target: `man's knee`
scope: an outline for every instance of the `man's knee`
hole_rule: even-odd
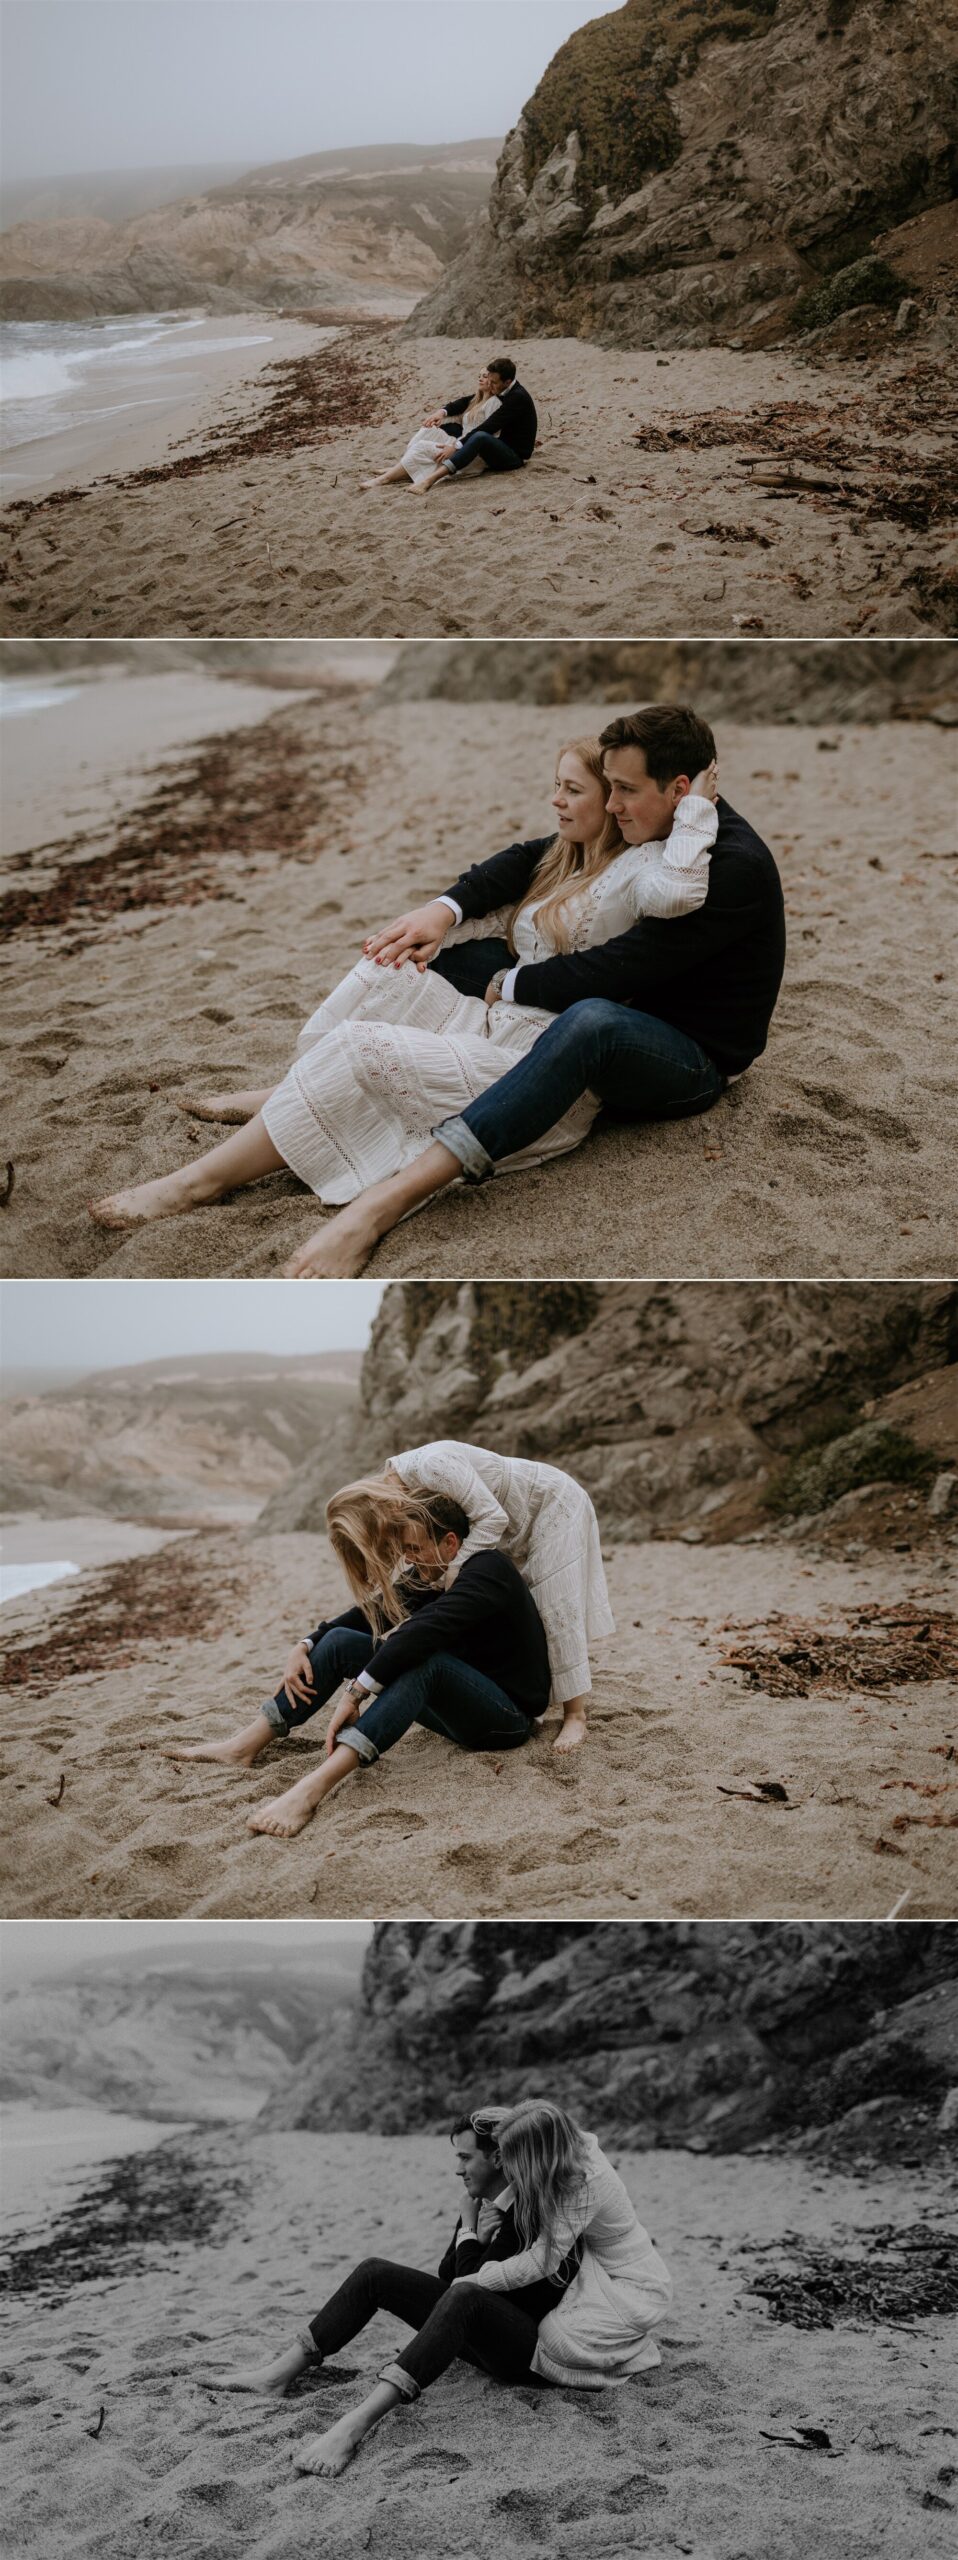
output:
[[[564,1011],[544,1036],[555,1044],[591,1055],[600,1053],[605,1045],[621,1026],[623,1007],[612,1000],[595,997],[578,1001]]]
[[[392,2263],[379,2257],[368,2257],[359,2262],[354,2271],[357,2278],[374,2287],[393,2271]]]

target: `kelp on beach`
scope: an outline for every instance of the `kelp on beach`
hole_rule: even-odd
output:
[[[248,1581],[238,1555],[234,1572],[224,1569],[221,1543],[207,1568],[202,1551],[202,1531],[153,1554],[132,1558],[90,1574],[75,1601],[71,1598],[40,1641],[10,1649],[0,1660],[0,1685],[35,1696],[50,1695],[68,1678],[119,1669],[167,1637],[215,1639],[246,1591]]]
[[[850,1623],[844,1631],[795,1617],[768,1624],[759,1640],[734,1646],[722,1655],[723,1662],[743,1670],[748,1686],[772,1697],[806,1697],[811,1689],[879,1692],[906,1682],[927,1682],[958,1675],[958,1620],[951,1611],[909,1603],[884,1604],[875,1602],[848,1611]]]
[[[634,430],[631,442],[642,450],[661,453],[747,447],[738,457],[743,468],[750,473],[754,494],[782,497],[790,495],[826,509],[888,519],[922,533],[951,520],[958,504],[958,443],[949,451],[921,449],[921,439],[940,435],[950,419],[958,427],[955,405],[944,397],[940,366],[923,360],[897,377],[894,401],[878,407],[867,390],[841,402],[836,414],[805,398],[779,401],[751,412],[746,421],[741,414],[721,407],[694,417]],[[734,529],[721,528],[724,538],[740,538]]]
[[[748,2290],[764,2300],[773,2319],[803,2328],[832,2327],[836,2321],[898,2323],[958,2312],[958,2240],[949,2229],[930,2220],[904,2228],[891,2224],[848,2235],[859,2242],[858,2252],[836,2252],[798,2240],[794,2234],[784,2235],[782,2243],[757,2253],[775,2262],[747,2279]]]
[[[55,2308],[77,2284],[110,2282],[146,2272],[156,2264],[160,2252],[174,2247],[206,2245],[231,2239],[236,2223],[231,2200],[243,2193],[245,2180],[200,2165],[180,2142],[166,2141],[152,2149],[122,2158],[81,2192],[76,2201],[58,2216],[47,2239],[36,2241],[15,2235],[0,2273],[0,2296],[39,2296],[48,2308]]]

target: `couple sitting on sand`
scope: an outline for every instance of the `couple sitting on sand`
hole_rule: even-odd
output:
[[[583,1488],[560,1469],[453,1441],[440,1441],[398,1454],[381,1477],[357,1481],[333,1497],[326,1510],[330,1541],[357,1605],[335,1620],[322,1622],[293,1648],[280,1689],[246,1728],[220,1743],[167,1749],[170,1757],[250,1767],[266,1747],[308,1721],[343,1688],[326,1733],[326,1756],[320,1766],[249,1818],[249,1829],[289,1838],[305,1826],[325,1796],[362,1764],[376,1761],[417,1722],[466,1750],[505,1752],[526,1743],[553,1700],[564,1717],[555,1748],[568,1751],[582,1743],[587,1731],[590,1644],[614,1632],[594,1508]]]
[[[539,426],[533,399],[516,378],[516,365],[509,356],[493,358],[480,374],[476,391],[446,401],[441,409],[427,415],[420,429],[414,434],[399,463],[359,484],[364,491],[404,481],[421,495],[443,481],[450,482],[470,470],[500,472],[521,468],[533,455]]]
[[[598,2390],[622,2384],[662,2361],[651,2332],[670,2308],[670,2273],[637,2217],[626,2188],[597,2143],[565,2110],[548,2100],[529,2098],[510,2108],[488,2107],[457,2119],[451,2135],[464,2194],[462,2213],[436,2276],[374,2257],[361,2262],[286,2351],[265,2368],[205,2378],[224,2390],[282,2394],[300,2373],[337,2355],[383,2309],[416,2331],[411,2343],[384,2367],[373,2391],[324,2433],[307,2441],[292,2458],[299,2472],[335,2477],[347,2467],[363,2439],[385,2414],[412,2403],[458,2359],[504,2384]]]
[[[709,1110],[763,1049],[784,966],[784,906],[775,860],[748,822],[718,796],[713,731],[688,708],[658,705],[613,720],[598,738],[577,738],[559,755],[554,796],[558,830],[552,838],[519,842],[464,871],[450,888],[366,940],[363,957],[305,1024],[291,1069],[273,1089],[190,1099],[190,1115],[246,1124],[199,1161],[95,1203],[93,1218],[112,1229],[179,1214],[288,1167],[325,1203],[349,1205],[294,1254],[285,1276],[347,1277],[356,1275],[394,1224],[458,1178],[472,1183],[564,1153],[582,1143],[603,1105],[619,1117],[667,1120]]]

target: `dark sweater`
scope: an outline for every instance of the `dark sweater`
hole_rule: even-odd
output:
[[[538,426],[537,413],[530,394],[517,382],[513,382],[501,397],[499,408],[487,422],[483,431],[500,438],[525,462],[530,458],[535,448]],[[473,392],[446,402],[446,418],[459,421],[476,396]]]
[[[539,1614],[526,1583],[511,1559],[499,1550],[485,1550],[467,1559],[448,1592],[406,1580],[402,1596],[411,1614],[379,1642],[367,1666],[371,1678],[384,1688],[437,1652],[452,1653],[497,1685],[529,1719],[542,1715],[548,1706],[551,1680],[546,1639]],[[308,1641],[314,1645],[331,1625],[367,1630],[369,1620],[357,1608],[315,1630]]]
[[[490,2259],[502,2261],[520,2253],[525,2245],[518,2232],[513,2207],[508,2207],[495,2233],[485,2242],[470,2234],[457,2248],[456,2235],[444,2254],[438,2269],[439,2276],[448,2286],[457,2277],[472,2276]],[[563,2263],[558,2274],[512,2290],[508,2298],[538,2324],[561,2299],[581,2259],[582,2245],[580,2241]],[[461,2216],[456,2228],[457,2236],[461,2226]]]
[[[738,1073],[763,1051],[786,959],[784,905],[779,875],[771,852],[751,826],[720,797],[718,833],[711,857],[708,895],[700,909],[677,919],[643,918],[605,944],[519,967],[513,1000],[559,1013],[588,997],[607,998],[653,1015],[695,1039],[724,1074]],[[520,901],[551,838],[517,843],[466,871],[449,889],[466,918],[477,917]]]

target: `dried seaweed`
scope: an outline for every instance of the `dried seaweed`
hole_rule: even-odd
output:
[[[188,1548],[177,1541],[152,1556],[129,1559],[96,1572],[85,1591],[55,1619],[39,1640],[8,1650],[0,1662],[0,1686],[35,1696],[48,1695],[71,1677],[90,1677],[134,1663],[144,1649],[164,1640],[216,1639],[228,1624],[231,1612],[248,1596],[249,1570],[226,1571],[219,1553],[215,1565],[197,1554],[195,1538]]]
[[[923,361],[896,378],[892,402],[884,390],[882,411],[873,410],[866,394],[846,403],[831,417],[815,401],[787,400],[744,412],[718,408],[662,426],[651,425],[635,430],[632,442],[645,451],[666,453],[736,448],[752,463],[768,455],[781,469],[773,484],[763,473],[759,484],[776,497],[791,495],[866,519],[878,515],[922,532],[949,521],[958,505],[958,446],[944,441],[955,418],[943,398],[940,368]],[[921,453],[915,440],[934,431],[941,440],[937,449]]]
[[[869,1603],[848,1611],[845,1630],[825,1627],[805,1619],[784,1617],[765,1629],[760,1640],[733,1646],[721,1656],[723,1662],[743,1671],[748,1686],[772,1697],[805,1697],[811,1689],[880,1691],[905,1682],[928,1682],[958,1675],[958,1621],[949,1610],[923,1610],[915,1604]]]
[[[804,2329],[832,2327],[837,2321],[896,2322],[946,2315],[958,2310],[958,2239],[945,2230],[918,2223],[907,2227],[883,2226],[856,2234],[862,2254],[840,2255],[813,2244],[791,2243],[788,2264],[780,2263],[748,2278],[748,2289],[765,2300],[774,2319]],[[781,2243],[775,2245],[775,2255],[781,2259]]]

